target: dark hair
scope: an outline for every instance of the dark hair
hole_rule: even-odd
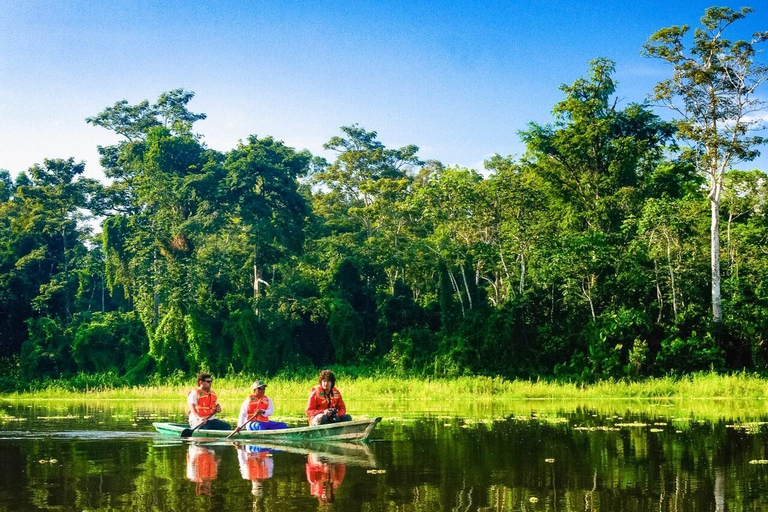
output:
[[[199,383],[202,381],[212,378],[210,374],[206,373],[199,373],[197,377],[197,382]]]
[[[335,384],[335,376],[333,372],[331,370],[325,369],[320,372],[319,376],[318,383],[321,384],[323,380],[327,380],[331,382],[332,388]]]

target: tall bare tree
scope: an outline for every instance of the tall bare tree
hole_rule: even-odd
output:
[[[759,114],[765,111],[766,104],[755,95],[756,89],[768,79],[768,67],[757,62],[757,45],[768,40],[768,31],[754,33],[750,40],[728,40],[722,35],[732,25],[752,12],[751,8],[743,8],[737,11],[726,7],[713,7],[706,10],[699,27],[694,30],[692,42],[688,48],[686,38],[690,28],[686,25],[668,27],[660,30],[651,36],[644,46],[643,53],[647,56],[664,60],[673,67],[673,76],[657,84],[651,97],[655,102],[671,109],[680,116],[676,122],[679,136],[690,143],[689,152],[699,171],[707,177],[711,210],[711,287],[713,320],[720,323],[723,317],[720,286],[720,270],[719,211],[725,171],[738,163],[753,160],[759,153],[756,148],[766,140],[762,137],[755,135],[755,131],[764,128],[764,121]]]

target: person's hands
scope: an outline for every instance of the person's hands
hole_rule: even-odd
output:
[[[329,417],[333,415],[335,411],[334,409],[330,408],[329,408],[324,411],[324,415]]]
[[[203,417],[202,420],[202,424],[206,424],[209,418],[210,417]]]
[[[221,411],[221,406],[217,403],[215,412],[220,413]]]

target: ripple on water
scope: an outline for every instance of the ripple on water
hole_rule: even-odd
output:
[[[5,440],[33,439],[86,440],[119,440],[138,439],[143,440],[155,438],[158,435],[152,432],[132,431],[109,431],[87,430],[48,432],[21,430],[14,431],[0,431],[0,441]]]

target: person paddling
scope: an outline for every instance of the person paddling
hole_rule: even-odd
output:
[[[322,370],[319,375],[318,382],[320,384],[312,388],[306,409],[306,413],[310,426],[316,426],[334,422],[351,421],[352,417],[346,413],[346,408],[340,392],[335,387],[335,376],[331,370]]]
[[[238,424],[251,431],[262,430],[275,430],[289,428],[286,424],[282,422],[271,421],[269,418],[274,412],[274,406],[272,400],[264,394],[267,384],[260,380],[256,380],[252,386],[252,394],[243,401],[240,411]]]
[[[197,388],[190,391],[187,397],[187,411],[190,427],[194,428],[201,424],[200,430],[230,430],[231,426],[227,423],[221,420],[210,417],[215,413],[221,413],[221,407],[218,403],[216,394],[211,390],[212,378],[210,374],[206,373],[200,373],[197,378]]]

